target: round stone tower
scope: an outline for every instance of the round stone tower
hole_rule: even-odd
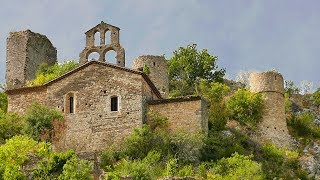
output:
[[[261,122],[258,127],[259,138],[263,141],[270,142],[274,143],[277,147],[285,147],[289,148],[291,144],[291,138],[289,134],[286,122],[285,110],[284,87],[284,81],[282,76],[280,73],[269,71],[270,72],[255,73],[251,73],[249,79],[251,92],[259,93],[263,93],[264,103],[263,116]]]
[[[146,67],[149,69],[149,73],[147,74],[151,80],[157,88],[161,94],[163,98],[167,98],[169,91],[168,69],[168,68],[166,59],[162,56],[147,55],[143,55],[136,58],[133,62],[133,69],[143,71],[143,68]]]

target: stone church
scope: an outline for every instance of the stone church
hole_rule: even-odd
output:
[[[207,109],[206,102],[199,97],[188,97],[167,99],[169,89],[167,60],[162,56],[145,55],[136,58],[133,62],[133,68],[125,67],[125,50],[120,44],[119,34],[120,28],[102,22],[86,32],[86,43],[84,49],[80,54],[79,67],[43,85],[30,87],[26,86],[26,82],[35,78],[36,71],[43,62],[49,65],[57,64],[57,52],[55,48],[46,36],[30,31],[11,32],[7,40],[7,50],[6,73],[7,93],[9,98],[8,111],[22,114],[34,101],[59,110],[64,114],[65,124],[64,130],[60,132],[59,138],[54,144],[58,150],[73,149],[80,153],[92,153],[100,151],[116,143],[120,142],[131,133],[134,128],[141,127],[146,121],[150,111],[159,113],[168,118],[169,130],[174,131],[183,130],[189,132],[206,132],[208,128]],[[104,55],[113,50],[116,54],[116,63],[112,65]],[[96,60],[89,60],[90,53],[97,53],[101,56]],[[142,71],[144,66],[148,66],[150,73],[146,74]],[[96,33],[100,34],[100,38],[95,38]]]

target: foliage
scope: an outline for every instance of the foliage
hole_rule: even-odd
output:
[[[0,146],[0,180],[2,176],[4,180],[5,179],[25,179],[26,176],[21,172],[22,165],[23,165],[25,161],[29,159],[28,154],[29,153],[34,153],[37,155],[41,155],[47,148],[47,144],[45,143],[39,143],[26,136],[16,136],[6,141],[5,145]]]
[[[0,91],[0,111],[7,112],[8,103],[8,99],[6,93]]]
[[[238,82],[242,83],[245,87],[249,88],[250,84],[249,79],[251,73],[250,71],[246,71],[240,70],[236,76],[235,79],[236,82]]]
[[[153,151],[150,151],[147,155],[146,157],[141,160],[131,160],[123,159],[116,164],[115,164],[114,168],[110,169],[108,170],[110,170],[106,175],[106,179],[120,179],[120,177],[129,177],[135,180],[146,179],[157,179],[157,177],[159,177],[163,174],[163,170],[160,165],[160,159],[161,155],[157,152]]]
[[[38,168],[33,171],[33,177],[37,179],[52,179],[59,174],[61,174],[63,170],[64,165],[68,162],[67,161],[71,159],[76,154],[72,151],[67,151],[63,153],[56,153],[52,152],[48,153],[44,159],[38,163]]]
[[[6,140],[11,138],[16,135],[20,135],[23,134],[23,130],[25,126],[25,122],[22,117],[18,116],[20,115],[13,113],[4,114],[6,113],[1,112],[1,109],[0,111],[0,144],[3,144],[5,141]]]
[[[224,158],[220,159],[214,167],[209,170],[208,175],[208,179],[222,179],[220,180],[227,179],[235,179],[233,180],[240,179],[264,179],[264,174],[261,167],[261,164],[252,160],[253,156],[247,156],[239,155],[238,153],[234,153],[231,158]]]
[[[225,127],[229,114],[228,110],[226,108],[225,102],[224,100],[226,96],[230,89],[231,88],[226,85],[221,83],[215,82],[210,82],[206,80],[202,80],[200,81],[199,90],[201,95],[207,100],[209,107],[208,111],[208,115],[209,129],[223,130]]]
[[[285,110],[286,114],[290,114],[294,112],[292,112],[293,110],[292,103],[290,99],[288,94],[286,92],[284,96],[285,98]]]
[[[249,142],[249,138],[241,133],[236,131],[232,132],[233,133],[226,131],[220,131],[210,130],[208,136],[204,142],[204,146],[201,151],[202,156],[201,159],[203,161],[211,161],[215,162],[220,159],[222,158],[226,158],[231,157],[232,153],[238,152],[239,154],[243,154],[252,153],[253,149],[252,145]]]
[[[195,176],[194,169],[193,171],[193,166],[191,165],[186,165],[184,166],[178,171],[177,176],[180,177],[191,177]]]
[[[42,64],[39,68],[36,74],[36,78],[33,80],[27,83],[28,86],[37,86],[42,85],[74,69],[78,66],[78,62],[72,61],[67,61],[59,65],[58,63],[57,63],[52,66],[50,66],[46,64]]]
[[[308,81],[304,80],[300,82],[300,88],[299,88],[301,93],[304,94],[309,94],[311,91],[313,87],[313,82]]]
[[[182,164],[192,164],[199,163],[200,158],[201,154],[201,150],[204,144],[203,142],[203,138],[204,138],[202,134],[194,133],[189,133],[181,131],[171,135],[170,142],[171,140],[170,146],[171,152],[181,165]]]
[[[25,115],[26,127],[25,132],[29,135],[36,140],[40,140],[42,134],[46,132],[52,133],[53,128],[52,122],[55,120],[61,120],[63,119],[63,115],[58,111],[49,108],[45,106],[38,103],[33,103],[26,111]]]
[[[269,179],[273,179],[277,178],[284,179],[303,179],[306,177],[304,177],[301,169],[300,168],[298,160],[299,153],[296,152],[283,149],[279,149],[274,146],[276,145],[270,144],[266,144],[261,148],[263,160],[262,161],[262,165],[264,172],[265,170],[266,178]]]
[[[292,97],[293,94],[297,94],[301,91],[300,90],[297,86],[295,86],[293,81],[289,80],[287,81],[285,81],[285,92],[289,95],[287,96]]]
[[[240,122],[241,123],[249,125],[254,126],[259,122],[262,116],[263,106],[263,99],[261,94],[257,93],[251,93],[249,90],[245,89],[238,89],[230,98],[227,102],[226,105],[228,109],[231,113],[231,118]]]
[[[314,115],[314,114],[308,111],[305,111],[294,117],[292,119],[288,121],[288,124],[293,130],[294,135],[298,137],[311,138],[320,138],[320,127],[314,123],[315,116]]]
[[[92,164],[85,160],[81,160],[75,156],[72,156],[64,165],[62,174],[60,175],[58,179],[61,180],[88,180],[93,179],[91,172],[93,167]]]
[[[320,107],[320,88],[316,88],[318,89],[312,94],[313,101],[312,99],[314,105],[318,107]]]
[[[145,64],[143,67],[143,72],[148,75],[150,74],[150,68]]]
[[[210,55],[206,49],[198,52],[196,44],[191,44],[186,47],[181,47],[177,50],[173,52],[173,56],[168,62],[170,89],[171,96],[181,96],[195,94],[196,87],[199,80],[202,79],[208,80],[210,82],[214,81],[221,82],[223,77],[225,73],[225,69],[218,69],[216,62],[219,57]]]
[[[168,129],[168,118],[164,117],[158,113],[153,112],[149,112],[148,114],[148,118],[147,123],[149,126],[151,130],[151,131],[155,131],[162,130],[167,131]]]

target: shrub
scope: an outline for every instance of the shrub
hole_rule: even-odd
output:
[[[241,123],[246,124],[251,126],[255,126],[260,120],[262,116],[263,106],[263,99],[261,94],[257,93],[251,93],[249,90],[245,89],[238,89],[230,98],[227,102],[227,107],[231,113],[231,118],[235,119]]]
[[[256,180],[260,179],[264,179],[264,174],[262,170],[261,166],[262,165],[257,162],[252,160],[253,156],[247,156],[239,155],[238,153],[234,153],[231,158],[224,158],[220,159],[214,167],[209,170],[208,175],[208,179],[222,179],[220,180],[227,179],[256,179]]]
[[[39,143],[28,137],[24,136],[16,136],[12,138],[8,140],[7,140],[5,144],[0,146],[0,177],[3,177],[3,179],[25,179],[25,175],[21,172],[22,165],[29,159],[28,154],[33,153],[39,156],[45,151],[47,151],[47,144],[45,143]]]
[[[0,144],[3,144],[5,141],[6,140],[11,138],[16,135],[20,135],[23,134],[23,129],[25,126],[25,122],[22,117],[21,117],[17,114],[12,113],[6,114],[0,111]]]
[[[244,154],[251,153],[253,152],[250,152],[254,147],[249,144],[249,139],[247,136],[235,131],[229,134],[227,134],[227,131],[209,131],[208,137],[206,138],[205,139],[204,144],[205,144],[201,151],[201,157],[202,161],[211,161],[215,162],[221,158],[225,158],[232,157],[230,156],[236,152],[240,154]]]
[[[289,121],[288,124],[292,129],[293,130],[293,134],[298,137],[311,138],[319,138],[320,136],[320,127],[313,122],[315,118],[314,114],[308,111],[305,111],[292,118],[293,119]]]
[[[184,166],[178,171],[177,176],[180,177],[191,177],[195,176],[194,169],[193,171],[193,166],[191,165],[186,165]]]
[[[60,180],[88,180],[93,179],[92,175],[91,174],[93,167],[92,163],[89,163],[89,162],[85,160],[81,160],[74,155],[64,164],[62,174],[57,178]]]
[[[0,111],[3,111],[5,114],[7,112],[8,102],[7,95],[3,92],[0,91]]]
[[[38,103],[33,103],[26,111],[24,118],[25,118],[26,123],[26,127],[25,132],[31,137],[36,140],[40,140],[42,135],[45,133],[48,133],[52,135],[53,126],[52,123],[55,120],[61,120],[63,119],[63,115],[58,111],[49,108],[45,106]],[[51,140],[49,139],[44,139],[47,140]]]
[[[163,175],[163,170],[160,165],[160,159],[161,155],[154,151],[152,151],[148,153],[146,157],[141,160],[131,160],[123,159],[114,166],[114,168],[110,168],[110,170],[106,175],[105,179],[120,179],[120,177],[130,177],[130,178],[135,180],[146,179],[157,179],[157,177],[159,177]]]
[[[316,88],[318,89],[312,94],[312,99],[314,100],[312,100],[314,105],[318,107],[320,107],[320,88]]]
[[[51,66],[50,66],[46,64],[42,64],[39,68],[36,74],[36,78],[33,80],[27,83],[28,86],[37,86],[45,84],[45,83],[54,79],[74,69],[78,66],[78,62],[72,61],[68,61],[61,64],[56,63],[55,65]]]

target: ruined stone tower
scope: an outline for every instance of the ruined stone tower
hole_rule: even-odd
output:
[[[124,48],[121,47],[119,40],[119,34],[120,28],[107,24],[102,21],[101,23],[86,32],[86,46],[84,50],[80,53],[80,64],[83,64],[89,61],[88,58],[90,54],[95,52],[99,54],[99,58],[98,61],[105,61],[109,62],[109,61],[105,59],[105,54],[109,51],[115,51],[117,55],[116,56],[116,65],[123,67],[125,66],[125,52]],[[95,33],[99,33],[100,37],[99,40],[95,39]],[[110,37],[106,37],[107,32],[111,32]],[[107,40],[111,39],[110,44],[105,41]],[[99,43],[95,45],[95,41],[99,41]]]
[[[49,65],[54,65],[57,61],[57,53],[56,49],[48,39],[47,37],[38,33],[31,32],[29,29],[25,31],[15,32],[11,32],[7,38],[6,71],[6,83],[8,89],[17,88],[25,86],[27,81],[35,78],[36,71],[41,64],[45,63]]]
[[[148,67],[149,71],[151,71],[147,74],[154,84],[161,94],[163,98],[167,98],[169,91],[168,69],[168,68],[166,59],[162,56],[147,55],[143,55],[136,58],[133,63],[133,67],[134,69],[142,71],[144,67]]]
[[[291,138],[289,134],[286,122],[285,110],[284,87],[284,81],[282,76],[280,73],[269,71],[270,72],[256,73],[251,73],[249,78],[250,84],[250,91],[263,94],[264,102],[264,107],[262,120],[258,127],[259,134],[260,138],[264,141],[270,141],[278,147],[290,147],[291,142]]]

